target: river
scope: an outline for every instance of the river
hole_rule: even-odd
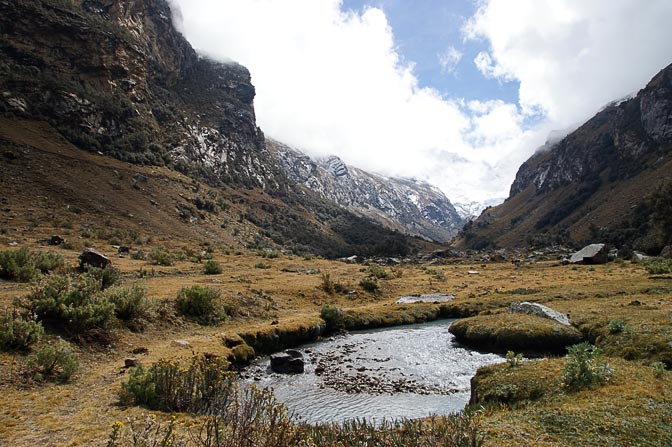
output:
[[[417,418],[451,413],[461,410],[468,403],[470,391],[470,379],[479,367],[504,361],[500,355],[474,352],[457,344],[447,329],[453,320],[440,320],[429,323],[350,333],[299,348],[306,361],[304,374],[282,375],[270,372],[270,359],[264,357],[245,371],[244,378],[258,386],[273,388],[276,396],[296,416],[309,423],[338,422],[356,418],[365,418],[374,422],[382,419]]]

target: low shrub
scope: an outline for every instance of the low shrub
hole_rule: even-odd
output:
[[[210,275],[221,274],[223,271],[223,269],[219,262],[212,260],[208,260],[204,265],[204,273]]]
[[[326,325],[325,332],[330,333],[335,332],[339,332],[345,330],[345,316],[343,312],[338,308],[333,306],[326,305],[321,308],[320,317],[325,321]]]
[[[368,266],[368,267],[367,271],[368,275],[374,277],[378,279],[387,279],[391,276],[390,275],[386,270],[385,272],[384,268],[377,264],[373,263]]]
[[[26,351],[35,343],[39,341],[44,334],[43,325],[32,316],[27,316],[21,315],[18,311],[14,310],[6,314],[0,316],[0,349],[7,351]]]
[[[361,446],[394,447],[398,446],[411,447],[432,447],[436,446],[451,447],[477,447],[483,445],[484,439],[478,419],[474,413],[462,412],[462,413],[439,417],[434,417],[424,420],[384,420],[378,423],[372,423],[365,420],[354,419],[340,424],[301,425],[306,434],[306,438],[311,440],[311,445],[330,447],[357,447]]]
[[[660,258],[654,258],[650,259],[647,259],[641,262],[641,265],[646,269],[649,274],[656,274],[654,275],[667,274],[672,273],[672,259]]]
[[[228,361],[220,357],[198,355],[192,357],[186,365],[175,361],[161,360],[146,369],[141,366],[131,370],[128,382],[122,385],[121,401],[126,404],[141,405],[153,410],[180,412],[187,412],[197,414],[212,414],[226,407],[235,398],[238,391],[236,373],[228,371],[229,365]]]
[[[564,368],[563,377],[563,383],[565,387],[571,390],[578,390],[603,384],[608,381],[613,371],[606,362],[601,361],[602,354],[599,348],[592,345],[587,342],[583,342],[572,346],[568,348],[567,361]]]
[[[376,293],[379,289],[379,285],[376,277],[365,277],[367,278],[363,278],[360,282],[360,286],[366,291],[372,293]]]
[[[62,256],[58,254],[50,252],[31,252],[28,248],[24,247],[18,250],[4,251],[0,253],[0,278],[10,280],[15,280],[21,282],[28,282],[35,279],[41,274],[52,272],[64,266],[64,261]]]
[[[224,317],[224,313],[219,302],[220,294],[220,290],[196,285],[191,287],[181,289],[178,294],[176,301],[176,309],[178,313],[203,325],[214,325],[221,321]]]
[[[271,265],[270,264],[266,264],[262,262],[259,262],[254,265],[255,268],[260,269],[270,269],[271,267]]]
[[[71,335],[83,338],[106,340],[110,335],[110,331],[115,321],[114,316],[114,305],[101,291],[99,281],[84,274],[72,277],[64,275],[49,275],[39,282],[28,297],[24,306],[40,320],[64,330]]]
[[[100,290],[106,289],[118,283],[121,278],[121,274],[120,270],[115,268],[111,266],[108,266],[104,268],[92,267],[88,267],[86,271],[87,275],[97,281],[98,281]]]
[[[166,266],[170,266],[174,265],[175,261],[175,256],[165,249],[158,247],[154,247],[150,252],[147,257],[151,264],[156,265]]]
[[[607,327],[609,331],[610,334],[617,334],[630,331],[629,330],[629,328],[622,319],[614,319],[609,321]]]
[[[147,298],[146,288],[138,284],[135,284],[130,287],[116,287],[107,290],[107,297],[114,306],[114,312],[116,317],[132,330],[142,330],[144,322],[151,319],[152,309],[151,303]]]
[[[321,283],[320,288],[325,292],[330,295],[333,295],[335,292],[335,285],[333,280],[331,280],[329,272],[322,272],[321,275]]]
[[[513,368],[517,367],[522,363],[523,359],[523,354],[521,353],[516,354],[514,351],[509,350],[506,354],[506,360],[509,366]]]
[[[145,260],[147,257],[146,253],[142,250],[139,250],[132,252],[130,256],[132,260]]]
[[[28,359],[27,366],[34,379],[39,381],[43,380],[63,382],[69,382],[79,368],[79,363],[76,354],[69,343],[59,338],[55,343],[44,344],[39,350]]]

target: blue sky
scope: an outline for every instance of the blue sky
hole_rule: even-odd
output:
[[[421,86],[435,88],[446,98],[464,98],[484,101],[498,99],[511,103],[517,103],[519,83],[515,80],[509,81],[484,77],[473,62],[479,52],[489,50],[488,42],[484,40],[465,39],[462,30],[466,21],[476,13],[477,7],[475,0],[416,0],[412,2],[405,0],[344,0],[342,6],[343,11],[353,10],[361,13],[364,8],[375,7],[383,10],[392,29],[399,54],[407,61],[415,64],[414,72]],[[452,47],[463,54],[453,72],[443,71],[438,58]]]

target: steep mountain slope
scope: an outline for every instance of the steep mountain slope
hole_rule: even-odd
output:
[[[119,216],[145,214],[153,201],[171,204],[159,214],[163,219],[144,218],[142,223],[161,234],[167,223],[179,233],[192,237],[235,242],[248,247],[283,246],[298,251],[330,256],[357,254],[403,254],[424,244],[355,215],[330,202],[298,190],[276,166],[265,145],[263,133],[256,126],[253,104],[255,93],[248,70],[236,63],[222,64],[200,57],[173,25],[171,12],[166,0],[35,0],[0,2],[0,115],[0,145],[6,160],[22,160],[27,164],[3,162],[3,181],[0,185],[0,196],[13,207],[42,202],[27,189],[18,191],[19,179],[42,185],[39,191],[47,202],[61,203],[63,190],[83,216],[96,215],[96,220],[116,222],[119,227],[138,224]],[[143,185],[135,181],[131,195],[119,193],[108,198],[114,205],[97,204],[95,197],[106,197],[110,182],[125,191],[122,183],[113,180],[96,182],[95,177],[106,179],[117,175],[104,170],[113,166],[103,162],[107,168],[92,167],[93,178],[83,174],[81,162],[66,170],[50,163],[69,166],[66,159],[91,160],[73,153],[71,144],[84,151],[134,163],[133,172],[142,164],[168,168],[167,189],[177,171],[187,176],[179,181],[193,182],[194,191],[160,201],[152,196],[136,197]],[[209,220],[228,231],[186,231],[183,224],[200,225]],[[45,154],[54,152],[50,145],[55,142],[69,154],[61,161]],[[233,221],[248,224],[243,237],[239,225],[229,225]],[[118,214],[118,208],[135,210]],[[121,199],[135,202],[123,206]]]
[[[618,245],[638,246],[654,253],[670,240],[669,229],[661,228],[663,209],[651,205],[660,190],[672,182],[672,65],[658,73],[634,98],[611,104],[575,131],[548,149],[539,151],[521,166],[511,187],[510,196],[504,204],[488,210],[472,225],[464,229],[460,243],[471,247],[506,246],[560,242],[580,243],[597,238],[610,238]],[[615,231],[621,234],[608,236]]]
[[[267,145],[277,158],[278,164],[290,180],[306,187],[323,198],[334,202],[357,214],[371,218],[390,228],[438,242],[446,242],[456,235],[463,222],[453,206],[441,191],[427,183],[406,179],[390,178],[372,174],[357,168],[347,166],[342,160],[334,156],[313,160],[308,156],[281,143],[267,139]]]

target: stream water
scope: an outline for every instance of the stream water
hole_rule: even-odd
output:
[[[479,353],[465,348],[455,342],[448,329],[453,320],[441,320],[430,323],[351,333],[299,348],[305,359],[305,374],[281,375],[270,372],[270,360],[266,357],[250,367],[245,374],[246,380],[259,386],[273,388],[277,398],[288,406],[289,410],[307,423],[340,422],[350,419],[365,418],[374,421],[383,419],[416,418],[452,413],[461,410],[469,400],[470,380],[480,366],[504,361],[500,355]]]

